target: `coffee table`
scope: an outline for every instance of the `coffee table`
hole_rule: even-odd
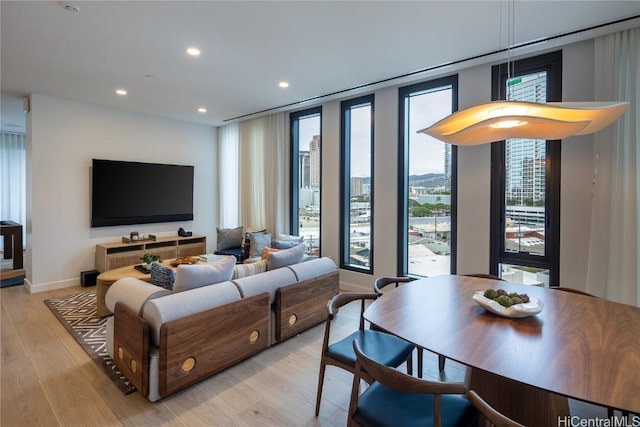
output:
[[[97,289],[97,293],[96,297],[97,303],[97,317],[103,317],[112,314],[105,304],[105,296],[110,286],[117,280],[127,277],[133,277],[148,282],[152,281],[151,280],[150,274],[141,272],[135,269],[135,265],[131,265],[103,272],[98,276],[96,281]],[[217,262],[224,257],[220,256],[219,258],[215,258],[208,262],[200,261],[197,264],[211,264]],[[175,271],[177,268],[171,265],[171,260],[164,260],[162,264]]]

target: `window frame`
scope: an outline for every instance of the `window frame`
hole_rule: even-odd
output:
[[[322,252],[322,212],[323,204],[322,177],[323,169],[322,164],[323,160],[322,149],[322,106],[315,107],[290,113],[290,187],[289,191],[290,209],[290,232],[298,236],[300,231],[299,210],[299,189],[300,183],[299,178],[300,174],[299,153],[300,148],[299,133],[299,120],[308,117],[318,115],[320,122],[320,144],[321,149],[320,162],[320,205],[319,240],[318,249],[321,256]]]
[[[505,210],[506,172],[505,157],[506,145],[505,140],[491,143],[491,181],[490,274],[499,275],[499,264],[519,265],[549,269],[549,286],[559,286],[560,250],[560,219],[561,140],[547,140],[545,154],[545,254],[541,256],[521,252],[513,253],[505,251]],[[547,72],[546,102],[562,101],[562,50],[512,62],[512,77],[543,71]],[[505,95],[504,90],[508,73],[508,64],[500,64],[492,67],[492,100],[504,99]]]
[[[375,129],[374,125],[375,119],[375,94],[370,94],[351,99],[342,101],[340,107],[340,181],[340,268],[366,274],[373,274],[374,270],[374,185]],[[371,217],[370,224],[369,266],[367,267],[349,264],[350,222],[351,164],[350,117],[351,108],[369,105],[371,110],[370,136],[370,186],[369,197]]]
[[[451,109],[452,113],[458,111],[458,75],[456,74],[405,86],[399,88],[398,137],[398,190],[397,233],[398,237],[397,260],[397,275],[412,277],[408,272],[408,223],[409,157],[408,123],[405,119],[407,98],[413,93],[426,91],[445,86],[451,86],[452,96],[452,102]],[[451,237],[450,274],[456,274],[457,268],[457,209],[458,159],[458,147],[452,144],[451,149]]]

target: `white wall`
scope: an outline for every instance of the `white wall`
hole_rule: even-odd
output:
[[[397,86],[374,91],[375,96],[374,255],[374,270],[373,275],[341,270],[342,289],[371,291],[374,278],[384,275],[395,275],[397,271],[396,237],[397,211],[397,169],[398,97]],[[581,289],[585,287],[590,227],[591,205],[590,193],[593,170],[593,136],[569,138],[562,142],[561,169],[561,211],[560,284]],[[457,273],[489,273],[491,149],[489,144],[472,147],[460,147],[458,153],[458,214]],[[339,262],[339,200],[340,118],[340,101],[323,104],[323,223],[322,252]],[[567,101],[593,101],[593,41],[587,41],[563,47],[563,99]],[[491,63],[458,71],[460,109],[491,100]]]
[[[116,242],[133,230],[160,235],[176,235],[179,227],[207,236],[208,249],[213,250],[218,211],[217,207],[216,136],[215,128],[176,121],[34,94],[31,98],[31,110],[27,122],[28,204],[28,215],[26,253],[27,285],[32,292],[79,284],[80,271],[94,269],[95,244],[105,242]],[[90,167],[92,158],[195,165],[194,221],[94,228],[90,228]],[[135,186],[141,183],[130,183]]]

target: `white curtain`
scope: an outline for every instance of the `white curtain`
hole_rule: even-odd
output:
[[[0,219],[17,222],[23,226],[23,243],[25,238],[24,234],[26,229],[26,161],[25,138],[24,134],[19,134],[7,132],[0,132]],[[4,239],[0,239],[4,246]]]
[[[240,155],[241,162],[240,173],[242,175],[240,204],[242,205],[241,214],[242,223],[246,229],[260,230],[265,229],[273,233],[279,233],[284,232],[287,215],[286,204],[288,190],[286,186],[288,173],[286,134],[286,116],[283,112],[242,122],[239,127]]]
[[[622,100],[630,102],[630,106],[621,119],[595,136],[595,169],[592,208],[591,236],[586,291],[610,300],[640,306],[640,277],[638,267],[640,263],[639,242],[640,189],[639,182],[640,151],[638,147],[640,136],[638,125],[640,120],[640,27],[595,39],[595,88],[596,100]]]
[[[238,137],[239,129],[238,124],[230,124],[218,128],[218,153],[219,201],[219,206],[220,228],[234,228],[241,225],[240,196],[239,190],[241,178],[239,174],[239,141]]]

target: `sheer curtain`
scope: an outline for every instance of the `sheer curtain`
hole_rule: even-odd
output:
[[[23,241],[25,241],[26,217],[26,161],[25,138],[24,134],[19,134],[7,132],[0,132],[0,219],[13,221],[23,225]],[[4,245],[3,238],[0,241]]]
[[[242,196],[240,202],[242,206],[241,215],[243,226],[257,230],[266,229],[273,233],[284,232],[287,214],[285,200],[289,199],[285,196],[287,172],[288,168],[286,142],[286,117],[284,113],[279,113],[258,118],[240,123],[239,132],[241,166],[240,171],[242,177],[241,192]]]
[[[640,263],[639,242],[640,189],[638,172],[640,164],[640,131],[638,127],[640,120],[640,27],[595,39],[595,62],[596,100],[622,100],[631,102],[628,110],[615,124],[595,135],[595,169],[592,210],[591,237],[586,291],[614,301],[640,306],[640,277],[638,267]]]
[[[218,128],[218,161],[219,193],[220,197],[219,208],[220,228],[234,228],[240,226],[240,196],[239,191],[240,185],[239,164],[239,141],[238,137],[239,129],[238,124],[230,124]]]

